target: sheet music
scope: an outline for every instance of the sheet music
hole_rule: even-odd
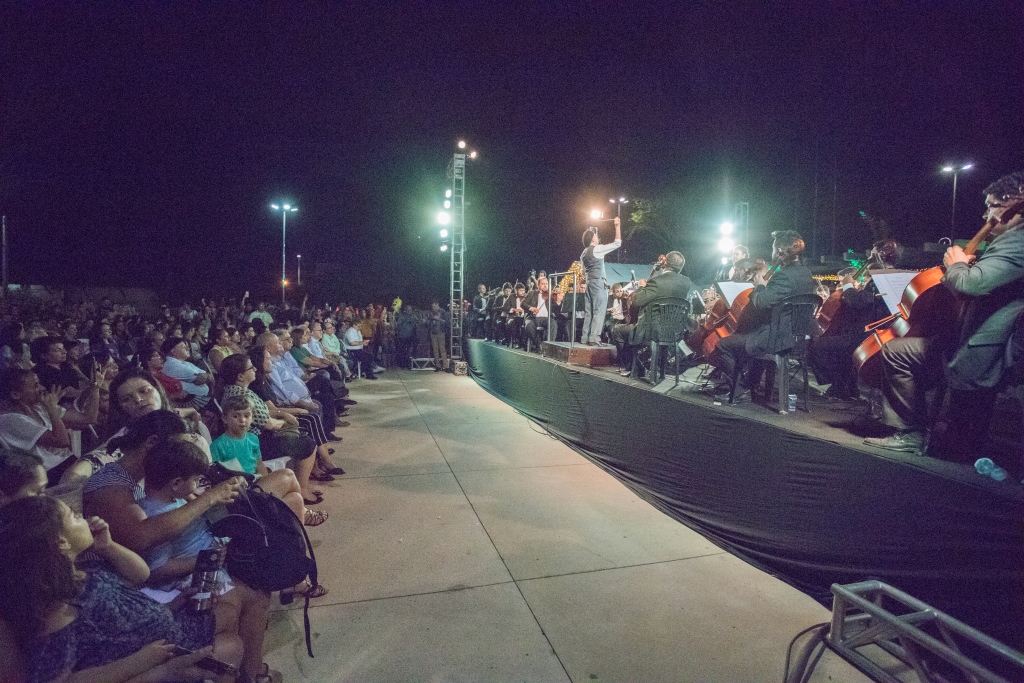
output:
[[[754,284],[747,282],[739,282],[723,281],[716,283],[719,290],[725,298],[728,305],[731,306],[735,298],[743,291],[754,288]]]
[[[879,270],[869,273],[876,287],[889,309],[890,313],[895,314],[899,312],[898,304],[907,285],[920,271],[892,270]]]

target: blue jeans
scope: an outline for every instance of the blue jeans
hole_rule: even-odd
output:
[[[585,297],[585,312],[583,330],[581,341],[585,343],[589,342],[600,343],[600,337],[602,332],[607,309],[608,296],[603,279],[599,281],[595,279],[588,280]]]

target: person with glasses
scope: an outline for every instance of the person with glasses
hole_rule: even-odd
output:
[[[984,445],[996,392],[1013,360],[1008,349],[1024,304],[1024,171],[1002,177],[985,189],[986,207],[983,220],[993,224],[985,251],[976,259],[954,244],[948,248],[942,261],[946,271],[941,283],[957,300],[950,306],[963,302],[963,313],[953,325],[938,325],[925,336],[900,337],[882,346],[885,423],[895,431],[888,437],[867,439],[864,443],[890,450],[922,455],[931,423],[928,390],[948,388],[950,393],[944,435],[933,434],[927,453],[970,463]]]

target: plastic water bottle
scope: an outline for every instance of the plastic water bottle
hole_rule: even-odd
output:
[[[979,459],[975,463],[975,468],[978,473],[982,475],[991,477],[994,481],[1002,481],[1006,479],[1007,475],[1006,471],[998,466],[989,458],[984,457]]]
[[[792,412],[796,411],[797,407],[797,394],[793,393],[788,395],[788,411]]]

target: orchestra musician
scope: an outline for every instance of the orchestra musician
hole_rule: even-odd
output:
[[[571,328],[572,311],[571,310],[571,302],[567,303],[565,294],[557,288],[552,294],[550,302],[550,307],[549,324],[555,325],[555,330],[553,336],[554,341],[568,341]]]
[[[608,294],[605,273],[605,256],[621,246],[621,222],[617,216],[614,220],[615,232],[615,239],[611,244],[602,245],[596,228],[592,227],[583,233],[584,250],[580,257],[586,278],[585,307],[582,335],[582,341],[588,345],[600,345],[607,305]]]
[[[816,286],[810,271],[800,258],[806,243],[796,231],[773,231],[773,268],[756,271],[751,280],[755,286],[750,295],[749,303],[738,325],[737,332],[726,337],[718,343],[715,353],[715,365],[732,379],[738,368],[745,366],[748,359],[766,352],[765,346],[769,341],[772,308],[786,299],[797,295],[814,293]],[[748,390],[755,382],[745,382]],[[717,398],[728,399],[727,388],[724,395]],[[744,385],[743,378],[738,378],[740,386]]]
[[[604,328],[604,338],[611,340],[611,332],[615,325],[625,323],[625,315],[624,304],[626,297],[622,283],[616,283],[612,285],[609,295],[609,305],[606,311],[607,313]]]
[[[502,290],[495,299],[492,308],[491,340],[502,343],[507,339],[507,316],[505,312],[505,306],[513,292],[511,283],[506,282],[503,286]]]
[[[491,307],[493,303],[493,297],[489,296],[486,284],[478,284],[478,293],[472,301],[471,336],[475,338],[486,338],[490,335],[488,329],[491,319]]]
[[[503,311],[505,319],[505,336],[510,346],[523,346],[523,341],[521,335],[524,323],[525,310],[523,305],[526,295],[525,285],[517,282],[513,294],[509,296],[504,305]]]
[[[830,385],[825,394],[826,398],[844,401],[859,398],[856,369],[853,363],[853,352],[866,337],[865,326],[887,315],[887,310],[868,272],[855,280],[858,268],[848,267],[838,272],[839,284],[839,308],[825,333],[812,340],[809,350],[809,361],[818,383]]]
[[[633,301],[640,308],[636,324],[617,324],[612,330],[611,339],[617,348],[623,376],[629,375],[635,353],[650,342],[650,320],[646,313],[646,308],[652,304],[688,304],[693,286],[689,278],[681,274],[686,260],[679,251],[672,251],[665,255],[665,263],[662,269],[649,280],[640,280]]]
[[[525,337],[531,340],[533,349],[539,353],[541,349],[541,341],[546,339],[550,313],[549,288],[547,277],[543,273],[536,280],[537,288],[526,295],[522,305],[526,312],[524,329]]]
[[[891,450],[923,455],[931,411],[926,391],[944,385],[949,389],[948,426],[942,438],[932,438],[927,453],[972,462],[978,447],[983,447],[997,389],[1011,362],[1008,353],[1015,325],[1024,308],[1024,216],[1020,215],[1024,171],[1001,177],[985,189],[985,222],[994,222],[985,252],[975,260],[956,245],[949,247],[942,258],[946,271],[941,283],[965,304],[964,312],[952,334],[934,333],[927,336],[897,338],[882,346],[883,390],[885,401],[884,422],[895,430],[890,437],[867,439],[864,443]]]
[[[731,255],[731,261],[721,265],[717,271],[713,282],[728,281],[741,281],[735,279],[738,262],[743,259],[749,259],[749,250],[745,245],[739,244],[733,248]]]

